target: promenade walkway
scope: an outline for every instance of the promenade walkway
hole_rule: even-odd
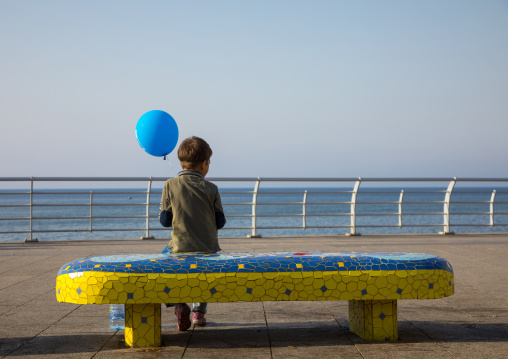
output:
[[[223,251],[349,251],[430,253],[446,258],[454,266],[456,291],[454,296],[436,300],[399,300],[399,342],[366,343],[347,330],[347,302],[271,302],[210,304],[207,327],[191,329],[187,332],[177,332],[174,314],[163,307],[162,328],[163,347],[152,349],[125,349],[122,331],[109,330],[108,305],[76,305],[56,302],[54,289],[57,272],[64,263],[80,257],[118,253],[158,253],[165,244],[165,240],[116,240],[41,242],[32,244],[16,243],[0,243],[0,358],[145,358],[149,357],[192,358],[406,358],[508,358],[508,235],[496,234],[443,235],[372,235],[356,237],[332,236],[282,238],[274,237],[256,239],[238,238],[220,239]]]

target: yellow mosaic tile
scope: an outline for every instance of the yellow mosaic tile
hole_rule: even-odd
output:
[[[161,304],[125,304],[125,340],[127,345],[138,348],[149,347],[159,347],[161,343]]]
[[[368,271],[292,272],[234,273],[241,276],[228,276],[224,273],[188,274],[170,274],[166,273],[139,275],[133,276],[127,273],[89,272],[61,274],[57,277],[56,288],[57,301],[80,304],[130,304],[153,303],[180,303],[183,296],[193,302],[230,302],[241,300],[228,297],[232,290],[242,301],[309,300],[309,294],[319,300],[386,300],[409,299],[434,299],[453,295],[453,274],[444,270],[415,270],[408,274],[401,271],[380,271],[373,273]]]
[[[397,300],[349,300],[349,314],[350,330],[365,340],[374,341],[398,340],[397,309]]]

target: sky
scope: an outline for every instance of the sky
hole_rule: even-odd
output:
[[[46,177],[102,176],[173,177],[181,170],[175,151],[166,160],[146,154],[137,143],[135,129],[138,119],[149,110],[165,110],[179,123],[180,140],[193,135],[204,138],[213,149],[209,177],[508,177],[508,1],[279,1],[54,1],[0,0],[0,141],[1,177],[25,176]]]

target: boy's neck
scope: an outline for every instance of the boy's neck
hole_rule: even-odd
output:
[[[200,173],[203,177],[203,178],[207,175],[209,168],[210,161],[208,160],[204,160],[206,161],[203,161],[196,166],[198,168],[185,168],[183,165],[182,167],[184,171],[195,171]]]
[[[192,171],[200,173],[204,178],[206,176],[198,169],[186,168],[182,168],[184,172],[185,171]]]

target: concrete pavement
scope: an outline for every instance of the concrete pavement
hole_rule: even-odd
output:
[[[76,305],[56,302],[54,290],[56,273],[63,264],[77,258],[96,255],[128,253],[157,253],[165,246],[166,240],[144,240],[50,241],[30,244],[18,243],[0,243],[0,358],[131,358],[144,357],[209,358],[391,358],[508,358],[508,234],[468,234],[447,236],[431,235],[372,235],[356,237],[337,236],[277,237],[255,239],[239,238],[220,239],[224,251],[350,251],[430,253],[446,258],[454,266],[456,291],[452,297],[435,300],[399,300],[399,342],[366,343],[347,330],[347,302],[291,302],[213,303],[209,305],[208,326],[178,333],[174,313],[163,307],[162,347],[153,349],[126,349],[123,340],[123,331],[109,330],[108,305]]]

